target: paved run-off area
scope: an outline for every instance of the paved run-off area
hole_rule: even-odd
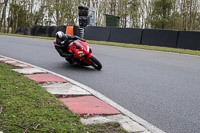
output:
[[[23,74],[27,77],[33,80],[48,91],[49,92],[53,94],[61,101],[74,113],[78,114],[81,118],[81,122],[84,124],[93,124],[109,122],[119,122],[124,129],[129,132],[138,132],[143,133],[160,132],[164,132],[151,125],[147,125],[139,122],[130,118],[125,114],[119,110],[115,107],[112,106],[108,103],[102,100],[102,99],[106,99],[102,97],[96,97],[93,93],[89,92],[86,88],[82,87],[77,83],[72,81],[68,81],[71,79],[65,78],[54,73],[38,67],[22,62],[17,60],[2,56],[0,56],[0,61],[11,65],[18,66],[21,68],[17,69],[13,69],[13,70]],[[151,126],[154,128],[149,128]]]

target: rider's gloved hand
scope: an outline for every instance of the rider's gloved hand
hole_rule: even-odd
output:
[[[78,39],[84,42],[86,42],[86,39],[80,38],[82,39]]]

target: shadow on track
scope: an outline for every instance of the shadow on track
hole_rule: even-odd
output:
[[[74,71],[78,72],[76,71],[81,72],[85,71],[92,72],[97,72],[99,71],[90,66],[84,66],[72,65],[66,62],[67,63],[61,63],[59,66],[60,68],[68,70]]]

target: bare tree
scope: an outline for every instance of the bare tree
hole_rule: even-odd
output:
[[[2,17],[1,15],[0,25],[0,29],[2,32],[2,26],[3,28],[4,33],[6,29],[5,30],[6,24],[6,10],[8,2],[8,0],[4,0],[3,6]]]
[[[0,32],[9,32],[11,27],[13,33],[16,27],[31,27],[34,25],[78,25],[78,7],[81,2],[86,6],[95,8],[96,12],[96,26],[105,26],[106,24],[105,14],[120,16],[120,27],[126,27],[149,28],[163,28],[167,29],[188,30],[200,30],[200,17],[199,0],[0,0]],[[167,6],[162,6],[163,3],[167,3]],[[158,4],[157,8],[155,8],[155,3]],[[159,1],[161,5],[158,5]]]

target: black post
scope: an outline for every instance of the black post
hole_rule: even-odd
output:
[[[89,24],[88,11],[88,7],[82,6],[80,6],[78,7],[79,11],[79,24],[80,28],[84,28]]]

